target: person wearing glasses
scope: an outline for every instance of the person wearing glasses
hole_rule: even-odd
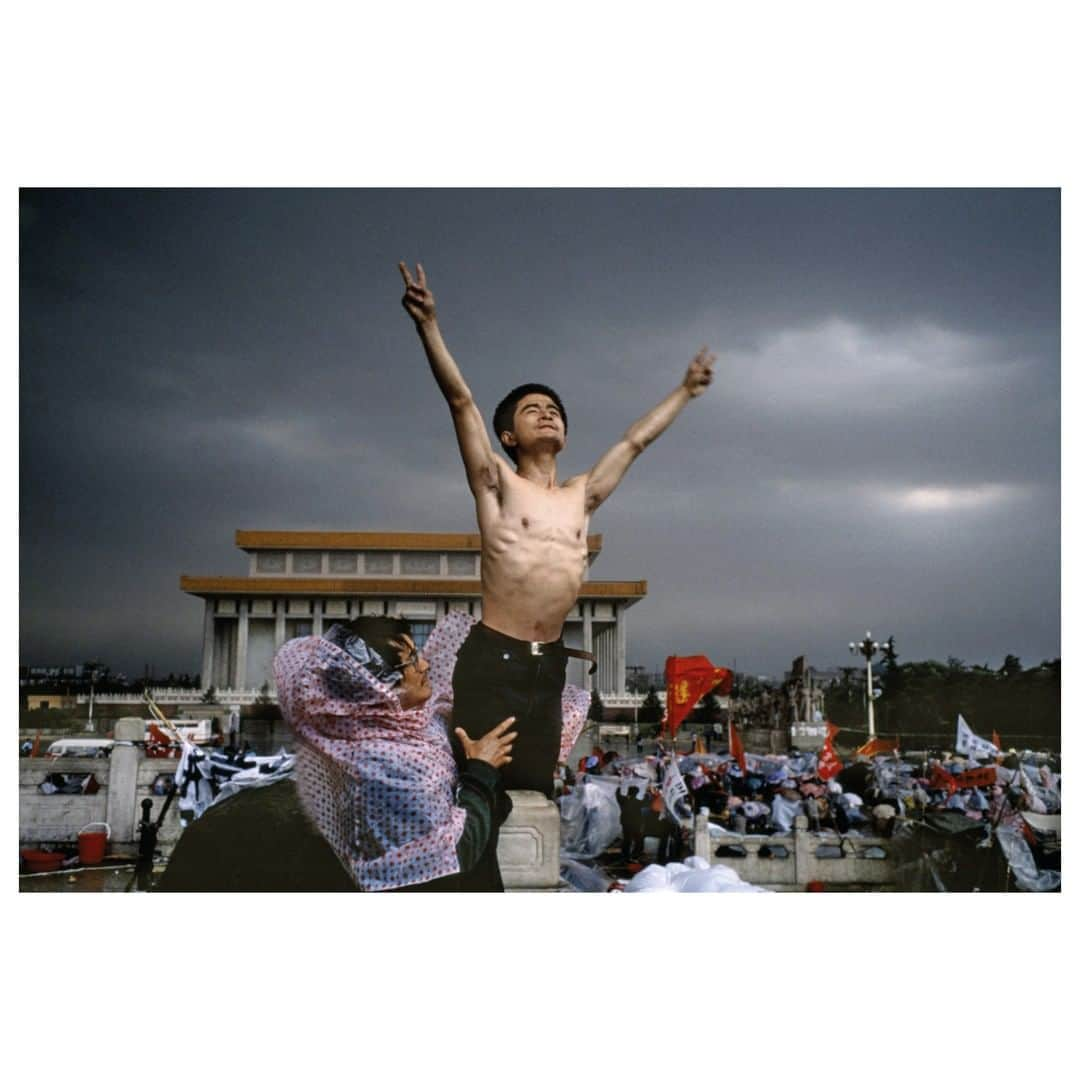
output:
[[[302,804],[361,889],[376,891],[395,889],[456,891],[469,885],[466,877],[489,844],[495,811],[499,770],[512,761],[514,717],[506,717],[476,740],[469,737],[456,716],[451,719],[450,679],[457,652],[472,624],[467,615],[449,615],[435,627],[421,656],[404,618],[366,616],[330,628],[322,638],[299,638],[285,644],[275,657],[274,670],[280,706],[297,737],[297,784]],[[455,766],[450,737],[451,724],[464,758],[460,770]]]

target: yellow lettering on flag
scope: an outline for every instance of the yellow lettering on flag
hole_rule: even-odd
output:
[[[689,698],[689,687],[688,680],[683,679],[677,682],[675,690],[675,699],[677,704],[685,704]]]

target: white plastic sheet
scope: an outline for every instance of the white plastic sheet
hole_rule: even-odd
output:
[[[561,852],[572,856],[594,858],[606,850],[621,834],[620,808],[615,797],[618,786],[618,778],[593,777],[585,776],[570,793],[560,799],[561,834]]]
[[[250,763],[248,768],[233,774],[216,789],[211,781],[212,761],[205,751],[186,741],[174,775],[179,795],[178,808],[182,811],[191,811],[197,820],[210,807],[240,791],[253,787],[262,787],[275,782],[292,774],[294,757],[283,749],[273,756],[255,756],[247,759]],[[268,766],[269,772],[261,771],[261,766]]]
[[[560,878],[570,886],[575,892],[607,892],[613,880],[597,869],[563,855],[560,860]]]
[[[657,864],[651,864],[643,869],[631,878],[627,884],[624,891],[629,892],[667,892],[674,891],[671,887],[671,877],[668,872],[668,868]]]
[[[776,831],[782,833],[790,832],[797,816],[805,812],[802,800],[789,800],[777,793],[773,799],[771,810],[771,824]]]
[[[250,788],[267,786],[293,775],[295,757],[281,748],[276,756],[256,757],[253,766],[235,774],[222,784],[214,801],[214,805],[239,792]],[[269,767],[269,771],[261,771],[264,765]]]
[[[998,842],[1009,864],[1017,884],[1022,890],[1039,892],[1050,891],[1059,887],[1061,882],[1061,872],[1052,870],[1038,870],[1031,849],[1021,833],[1010,828],[999,828],[996,832]]]
[[[666,866],[650,865],[631,878],[625,888],[625,892],[678,892],[682,893],[701,892],[766,892],[770,891],[745,882],[729,867],[719,865],[709,866],[703,858],[692,856],[681,863],[671,863]]]

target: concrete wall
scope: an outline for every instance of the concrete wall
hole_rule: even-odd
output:
[[[109,763],[109,759],[60,759],[22,758],[19,762],[19,846],[29,846],[44,842],[74,842],[80,828],[92,822],[105,820]],[[95,795],[43,795],[37,789],[47,774],[55,772],[78,774],[93,773],[101,789]]]
[[[844,837],[843,842],[844,858],[817,858],[816,851],[820,845],[836,846],[839,842],[836,835],[809,833],[807,817],[797,817],[794,830],[790,834],[765,836],[725,836],[720,839],[711,839],[708,832],[708,813],[703,811],[695,820],[694,853],[709,860],[711,865],[720,864],[731,867],[744,881],[780,891],[804,891],[811,880],[820,881],[828,887],[862,889],[888,889],[896,882],[896,864],[889,840],[877,837]],[[787,857],[763,858],[757,853],[762,846],[785,849]],[[724,857],[723,850],[737,844],[747,851],[746,857]],[[885,850],[886,858],[868,859],[861,854],[869,846]]]

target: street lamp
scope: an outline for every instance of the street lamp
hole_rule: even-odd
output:
[[[89,670],[90,680],[90,687],[88,717],[86,730],[91,733],[94,729],[93,718],[94,694],[95,684],[99,674],[99,665],[96,661],[86,665]]]
[[[891,640],[883,644],[879,643],[873,639],[872,633],[868,630],[863,640],[857,643],[853,642],[849,643],[849,651],[856,654],[860,654],[865,657],[867,668],[867,699],[868,730],[870,739],[875,738],[874,707],[873,709],[874,693],[871,662],[874,655],[879,651],[886,656],[894,655],[894,647]]]

